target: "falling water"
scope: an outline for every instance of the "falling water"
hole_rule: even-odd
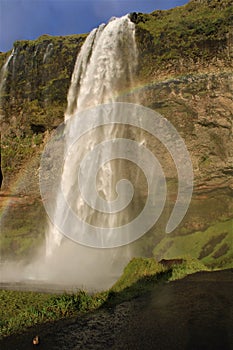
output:
[[[135,39],[135,29],[134,25],[127,16],[120,18],[114,18],[106,25],[102,24],[99,28],[93,30],[87,38],[77,58],[68,95],[68,105],[65,117],[66,122],[71,118],[75,118],[75,114],[90,107],[96,106],[101,104],[118,100],[120,92],[133,87],[133,77],[137,63],[137,49]],[[77,187],[77,180],[75,174],[79,163],[88,150],[91,150],[99,142],[110,138],[123,137],[125,130],[122,128],[112,126],[109,128],[102,129],[84,141],[85,147],[77,147],[75,159],[65,163],[62,178],[62,185],[64,190],[68,197],[71,192],[74,198],[73,190]],[[86,207],[81,197],[73,204],[72,208],[77,207],[78,215],[82,215],[84,220],[91,223],[95,222],[100,222],[106,226],[121,225],[125,219],[125,215],[112,216],[99,214],[99,216]],[[124,171],[124,167],[123,163],[113,164],[109,163],[104,166],[99,177],[98,190],[106,199],[111,191],[113,184]],[[62,237],[60,233],[54,226],[50,225],[47,237],[47,254],[51,255],[56,245],[60,245]],[[54,216],[56,222],[56,216],[61,216],[62,212],[57,200],[55,206]],[[93,169],[91,166],[85,177],[92,179]],[[69,137],[68,131],[66,137]]]
[[[4,89],[6,81],[8,69],[9,64],[11,60],[14,56],[14,49],[13,49],[10,55],[7,59],[2,68],[0,74],[0,107],[2,104],[2,96],[4,92]]]
[[[118,94],[126,87],[132,86],[133,80],[133,76],[137,63],[137,49],[135,39],[135,27],[128,17],[127,15],[121,18],[113,18],[106,26],[103,24],[97,29],[95,29],[90,33],[83,46],[80,53],[77,58],[68,95],[68,106],[66,114],[66,119],[70,118],[75,112],[100,104],[115,101]]]
[[[68,102],[65,118],[65,128],[64,132],[65,144],[69,142],[69,131],[67,125],[69,121],[77,118],[77,129],[71,130],[74,134],[79,128],[78,113],[93,107],[111,102],[125,100],[121,91],[130,90],[133,86],[133,78],[137,65],[137,49],[135,39],[135,27],[127,15],[123,17],[111,19],[107,25],[102,24],[99,28],[93,30],[88,36],[77,57],[67,98]],[[73,284],[98,289],[109,287],[118,278],[123,268],[133,255],[132,250],[127,246],[109,249],[97,249],[75,243],[61,234],[55,223],[65,216],[61,202],[59,193],[53,194],[53,213],[46,235],[46,257],[43,268],[33,265],[28,270],[28,275],[32,274],[34,279],[38,278],[43,279],[42,275],[51,282]],[[130,219],[130,212],[111,215],[97,212],[84,202],[80,194],[76,189],[78,188],[77,171],[81,159],[98,144],[107,139],[123,137],[126,133],[125,128],[112,125],[90,131],[89,135],[84,135],[81,145],[79,144],[74,148],[72,158],[68,157],[62,159],[64,150],[59,151],[60,162],[64,164],[60,181],[63,190],[72,210],[86,222],[95,225],[101,225],[111,230],[111,226],[120,226]],[[113,189],[122,176],[134,181],[135,175],[135,168],[126,167],[124,161],[119,160],[106,163],[98,173],[97,191],[105,201],[112,200],[116,194]],[[93,169],[92,165],[85,175],[87,182],[93,181]],[[53,177],[50,170],[48,176],[49,180]]]

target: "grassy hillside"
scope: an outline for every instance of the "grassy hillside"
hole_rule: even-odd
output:
[[[168,235],[160,241],[160,243],[155,247],[153,251],[155,258],[159,259],[163,257],[167,259],[175,258],[179,257],[180,253],[185,254],[189,254],[194,257],[201,260],[206,266],[216,266],[226,268],[233,268],[233,241],[232,237],[233,223],[233,219],[222,222],[218,222],[208,227],[206,230],[193,232],[187,235],[173,236],[175,235]]]
[[[216,68],[220,63],[227,68],[229,63],[232,67],[232,48],[233,38],[231,28],[233,17],[233,9],[232,2],[228,0],[212,0],[196,1],[194,0],[183,6],[165,11],[155,11],[150,14],[138,14],[133,16],[133,20],[136,21],[139,47],[143,52],[143,59],[140,66],[141,76],[149,77],[149,75],[158,73],[166,68],[170,71],[177,74],[177,71],[201,70],[205,66],[213,64]]]

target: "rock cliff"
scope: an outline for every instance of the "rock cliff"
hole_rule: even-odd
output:
[[[136,83],[137,87],[136,95],[143,104],[158,111],[173,123],[184,139],[191,154],[194,167],[196,186],[230,186],[230,180],[233,173],[232,160],[232,76],[231,70],[233,37],[230,24],[233,17],[233,10],[230,0],[198,1],[192,0],[187,5],[166,11],[155,11],[150,14],[132,13],[131,18],[136,24],[136,34],[139,53],[138,75]],[[19,41],[15,43],[5,77],[2,77],[1,101],[2,165],[4,177],[4,187],[7,188],[17,174],[24,169],[27,191],[34,191],[36,187],[31,180],[35,175],[38,165],[38,159],[44,142],[49,132],[63,121],[67,93],[76,57],[86,36],[78,35],[63,37],[43,36],[34,41]],[[0,64],[3,65],[10,53],[1,53]],[[27,168],[28,160],[31,164],[31,169]],[[28,172],[30,181],[26,180]],[[30,174],[34,170],[34,175]]]
[[[216,189],[223,189],[228,196],[220,194],[217,201],[208,198],[209,213],[204,210],[200,213],[201,202],[194,198],[192,213],[187,219],[183,229],[178,233],[185,235],[196,230],[204,230],[219,217],[222,221],[232,216],[232,204],[233,176],[233,160],[232,77],[233,35],[231,26],[233,19],[233,7],[230,0],[191,0],[187,5],[166,11],[155,11],[150,14],[132,13],[130,18],[136,25],[136,37],[138,49],[138,70],[135,79],[135,88],[133,92],[129,92],[118,98],[124,100],[131,93],[144,105],[157,111],[173,123],[183,138],[191,155],[194,171],[196,193],[205,197],[207,192]],[[47,140],[53,129],[63,122],[66,105],[66,98],[77,54],[87,35],[75,35],[63,37],[43,36],[34,41],[19,41],[14,44],[12,53],[0,53],[1,79],[1,111],[0,115],[3,182],[3,191],[13,187],[15,192],[39,198],[38,171],[40,164],[40,156]],[[220,234],[227,233],[222,240],[210,240],[216,228],[206,234],[210,243],[204,241],[195,257],[212,256],[214,262],[214,255],[221,258],[230,248],[230,234],[232,222]],[[176,175],[171,159],[163,159],[163,149],[158,148],[158,155],[163,161],[164,170],[173,192]],[[165,257],[170,258],[177,255],[174,251],[166,256],[162,253],[169,250],[172,245],[170,238],[161,242],[161,247],[154,251],[154,255],[159,258]],[[149,138],[147,142],[152,148],[158,146]],[[149,253],[151,253],[151,247],[156,243],[148,240]],[[8,60],[7,70],[4,69]]]

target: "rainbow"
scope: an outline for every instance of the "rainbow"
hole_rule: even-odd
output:
[[[22,198],[29,195],[26,191],[25,184],[27,175],[24,169],[31,168],[35,160],[38,153],[36,153],[33,157],[28,160],[20,170],[16,177],[15,175],[13,180],[5,191],[3,187],[3,189],[0,193],[0,224],[4,219],[4,218],[10,209],[16,202],[20,202],[19,198]],[[161,83],[158,81],[153,81],[148,83],[141,82],[137,84],[132,87],[123,89],[115,95],[116,101],[120,101],[124,97],[130,96],[135,93],[139,93],[141,90],[150,88],[154,86],[153,85]],[[168,78],[165,80],[163,80],[163,84],[169,82],[172,78]],[[4,187],[4,180],[3,185]]]

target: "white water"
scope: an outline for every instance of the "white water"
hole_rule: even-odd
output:
[[[47,63],[47,60],[51,55],[53,51],[53,44],[51,43],[49,43],[46,48],[46,50],[43,57],[43,63]]]
[[[68,103],[67,110],[64,117],[66,121],[77,113],[87,108],[114,101],[118,98],[120,93],[126,89],[131,89],[133,86],[133,77],[137,64],[137,49],[135,39],[135,26],[129,19],[127,15],[121,18],[114,18],[106,25],[102,24],[99,28],[93,30],[88,36],[77,58],[72,77],[71,84],[67,97]],[[123,137],[124,130],[119,130],[119,128],[111,127],[111,129],[102,130],[86,140],[85,147],[78,148],[76,157],[69,164],[65,163],[63,178],[62,183],[63,188],[68,195],[71,189],[75,187],[77,179],[74,177],[80,161],[87,151],[91,150],[100,140],[105,140],[111,137]],[[109,163],[104,167],[102,176],[99,181],[99,192],[102,192],[106,198],[116,175],[116,168]],[[63,237],[57,229],[50,224],[46,241],[47,242],[46,249],[47,255],[51,255],[56,246],[59,245]],[[111,217],[109,220],[109,216],[98,218],[95,220],[104,222],[105,225],[109,224],[110,227],[115,224],[120,225],[123,218],[123,214],[122,217]],[[78,199],[77,204],[79,214],[84,212],[84,219],[87,220],[87,217],[93,217],[93,213],[90,213],[90,209],[86,210],[83,204],[82,199]],[[54,219],[62,215],[61,208],[54,210]],[[90,166],[89,173],[85,175],[90,179],[93,178],[93,170]],[[120,169],[118,169],[118,177],[120,174]],[[58,201],[53,205],[57,207]]]
[[[73,73],[71,85],[68,94],[68,107],[66,113],[66,120],[78,111],[100,104],[115,101],[117,96],[124,88],[132,86],[137,60],[137,49],[135,39],[135,28],[133,23],[129,19],[127,15],[123,17],[111,20],[106,26],[102,24],[98,29],[94,29],[89,35],[84,44],[77,59]]]
[[[98,29],[94,29],[88,36],[77,58],[67,98],[68,104],[65,116],[66,123],[70,118],[76,118],[76,113],[107,102],[119,101],[121,92],[133,88],[133,77],[137,64],[137,51],[135,39],[135,26],[129,19],[127,15],[121,18],[113,19],[106,25],[102,24]],[[115,249],[95,249],[79,245],[64,237],[54,225],[50,223],[46,238],[46,244],[47,264],[60,265],[60,271],[65,270],[63,278],[71,275],[74,283],[80,283],[88,288],[101,288],[111,285],[121,272],[123,268],[132,256],[132,249],[128,246]],[[123,137],[125,129],[112,126],[93,133],[82,140],[82,145],[77,147],[75,155],[72,159],[65,160],[61,184],[73,210],[87,222],[108,227],[119,226],[129,219],[130,213],[123,213],[113,216],[98,214],[84,203],[78,192],[74,194],[74,188],[77,188],[77,171],[80,161],[95,145],[104,140],[116,137]],[[116,164],[112,163],[106,163],[100,172],[97,185],[98,191],[106,199],[112,196],[113,186],[126,172],[124,163]],[[58,195],[54,203],[54,211],[52,222],[56,222],[56,219],[64,216]],[[91,165],[86,175],[87,181],[93,181],[93,169]],[[66,264],[59,264],[62,259],[67,259]],[[65,130],[65,135],[69,139],[69,131]],[[71,274],[70,265],[74,267]],[[127,170],[127,176],[131,172]],[[55,276],[49,276],[51,280]]]
[[[10,55],[7,59],[2,68],[1,67],[0,78],[0,105],[1,107],[2,94],[3,96],[6,81],[8,69],[9,64],[11,60],[14,56],[14,49],[13,49]]]

